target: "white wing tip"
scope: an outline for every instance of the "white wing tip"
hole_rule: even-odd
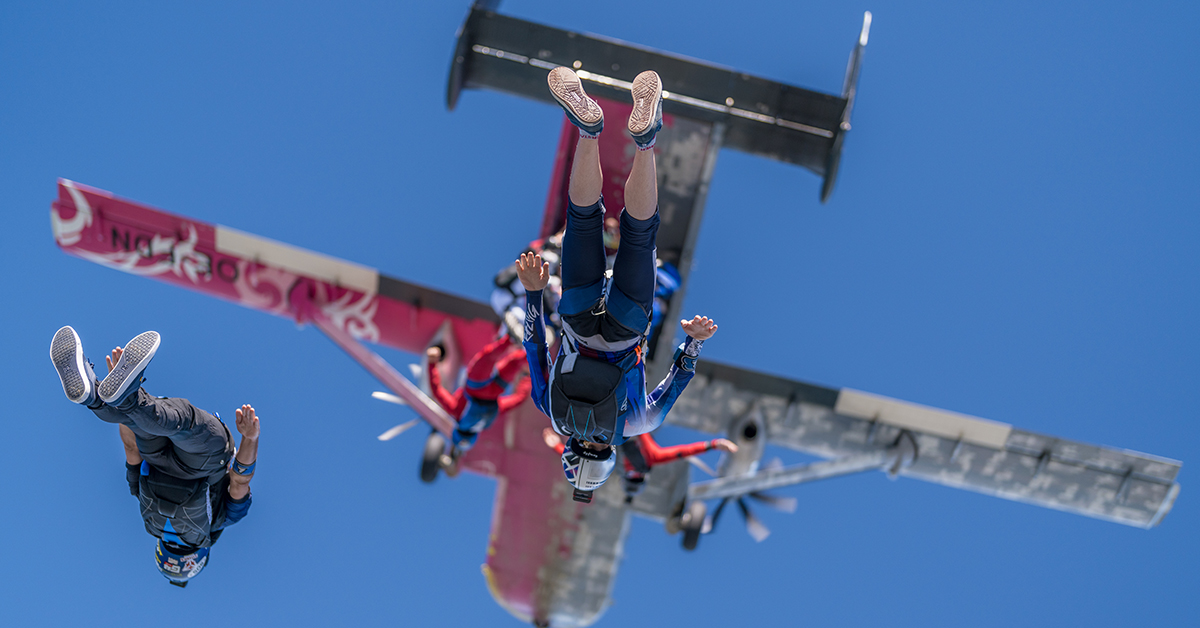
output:
[[[872,18],[872,15],[870,11],[864,12],[863,26],[860,34],[859,45],[863,46],[867,45]]]

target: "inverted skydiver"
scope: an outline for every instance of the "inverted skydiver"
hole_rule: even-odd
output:
[[[242,437],[240,447],[235,450],[230,432],[218,417],[194,406],[185,399],[151,396],[142,389],[143,373],[159,347],[160,335],[153,331],[143,332],[105,358],[110,371],[102,381],[97,381],[92,364],[85,358],[80,338],[73,328],[67,325],[56,332],[49,352],[68,399],[93,411],[102,421],[118,424],[126,458],[126,476],[131,494],[138,497],[146,531],[158,539],[155,556],[159,571],[173,584],[183,588],[207,565],[210,549],[227,527],[245,518],[251,504],[249,483],[255,471],[260,422],[250,404],[235,410],[236,426]]]
[[[427,365],[433,397],[457,422],[457,428],[453,433],[449,452],[440,459],[441,466],[451,478],[457,474],[457,459],[473,446],[480,433],[492,424],[497,416],[520,405],[531,392],[530,377],[523,377],[516,385],[512,394],[504,395],[506,390],[526,368],[525,350],[514,346],[508,333],[486,346],[468,362],[465,385],[452,393],[443,388],[437,366],[443,356],[438,346],[427,349]]]
[[[548,81],[552,95],[580,130],[568,190],[569,203],[561,266],[563,293],[558,306],[565,334],[555,361],[551,366],[544,330],[542,292],[550,278],[549,265],[534,253],[523,254],[518,261],[518,275],[528,294],[524,335],[535,404],[551,418],[555,431],[569,437],[562,458],[565,477],[575,488],[574,499],[589,503],[593,491],[609,477],[615,464],[614,447],[627,439],[656,429],[692,375],[703,342],[718,329],[712,320],[700,316],[680,322],[688,338],[678,348],[669,374],[654,391],[647,396],[642,346],[649,328],[656,281],[655,241],[658,225],[656,174],[653,147],[662,124],[661,81],[654,71],[641,72],[632,83],[633,107],[627,127],[638,149],[624,190],[626,206],[620,218],[620,247],[613,265],[611,282],[605,282],[604,215],[598,136],[603,127],[603,113],[598,104],[586,95],[577,74],[562,66],[550,71]]]

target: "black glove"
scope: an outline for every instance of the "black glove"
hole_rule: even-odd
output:
[[[125,463],[126,473],[126,479],[129,485],[131,495],[135,496],[139,496],[139,481],[141,464],[133,464]]]

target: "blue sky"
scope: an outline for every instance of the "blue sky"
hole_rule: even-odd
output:
[[[562,116],[552,107],[493,93],[467,92],[453,114],[442,105],[449,56],[468,3],[208,3],[192,6],[39,2],[7,4],[0,22],[0,185],[5,232],[1,324],[10,358],[0,370],[9,444],[0,462],[0,625],[132,626],[222,621],[297,625],[517,625],[490,597],[481,576],[494,484],[477,476],[422,486],[415,473],[422,438],[414,432],[385,444],[373,437],[410,415],[369,398],[377,383],[313,329],[67,257],[54,247],[46,214],[61,176],[152,205],[378,267],[388,274],[484,299],[494,271],[536,234]],[[750,7],[703,1],[579,3],[513,0],[500,7],[512,15],[641,43],[823,91],[837,91],[864,9],[876,17],[837,190],[828,206],[818,204],[818,178],[799,169],[727,151],[720,154],[685,310],[716,317],[722,327],[705,356],[833,386],[847,386],[1011,423],[1026,429],[1184,460],[1182,495],[1160,528],[1144,531],[876,473],[788,489],[801,503],[796,515],[761,513],[775,533],[760,545],[736,528],[734,517],[689,555],[655,523],[635,519],[605,625],[1094,625],[1179,625],[1197,621],[1200,551],[1190,466],[1200,459],[1194,379],[1200,373],[1197,151],[1197,6],[1193,3],[759,2]],[[68,322],[79,330],[94,359],[146,328],[164,335],[146,387],[228,415],[244,401],[259,408],[263,431],[253,509],[213,550],[211,567],[187,592],[167,586],[152,566],[152,544],[125,489],[117,431],[65,400],[46,354],[52,332]],[[664,428],[662,442],[682,442],[693,434]],[[397,365],[413,357],[384,350]]]

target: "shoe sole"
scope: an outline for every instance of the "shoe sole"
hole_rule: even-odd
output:
[[[633,108],[628,123],[628,130],[631,135],[636,136],[645,134],[655,122],[658,104],[661,99],[662,89],[661,78],[653,71],[644,71],[634,79],[631,88],[633,100]]]
[[[76,332],[69,326],[63,326],[54,336],[50,350],[50,356],[60,377],[66,397],[74,403],[80,403],[90,395],[92,385],[85,376],[84,357],[80,340]]]
[[[139,378],[130,376],[141,373],[154,356],[160,343],[160,335],[152,330],[138,335],[127,343],[118,362],[100,384],[98,388],[98,395],[103,402],[108,403],[118,398],[128,390],[133,382]]]
[[[548,83],[550,91],[555,100],[572,116],[584,125],[589,127],[600,123],[603,119],[603,112],[599,105],[586,94],[578,77],[575,72],[565,67],[560,66],[553,69],[548,76]]]

